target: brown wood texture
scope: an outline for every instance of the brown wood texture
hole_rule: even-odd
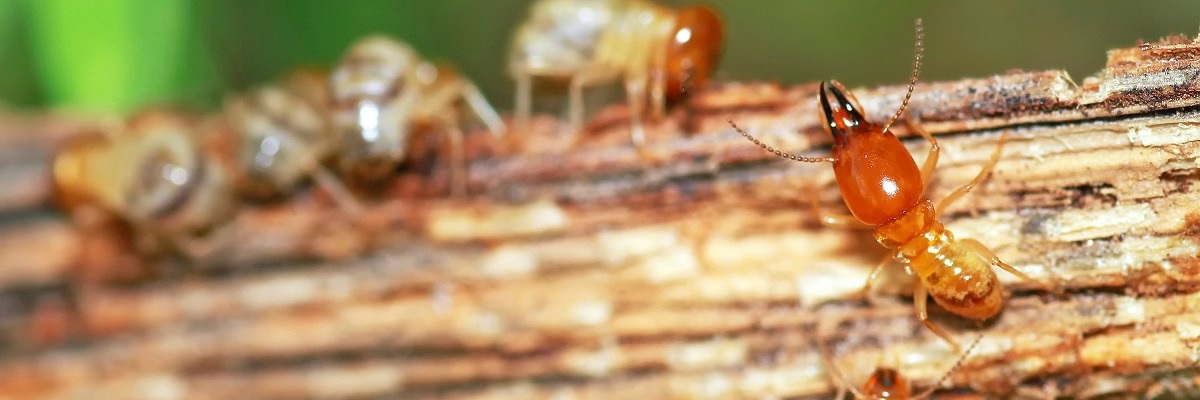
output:
[[[922,389],[936,383],[960,357],[915,321],[910,281],[901,267],[891,267],[869,303],[853,297],[883,252],[867,231],[821,228],[808,205],[812,195],[828,210],[842,209],[828,166],[784,162],[749,144],[725,125],[728,117],[785,151],[814,155],[829,151],[816,111],[814,84],[785,87],[771,83],[728,83],[700,93],[650,129],[650,145],[641,153],[629,146],[623,107],[609,107],[591,121],[586,138],[559,135],[557,121],[541,118],[530,132],[513,132],[506,144],[473,135],[469,198],[439,196],[446,174],[402,177],[386,195],[369,200],[367,218],[355,221],[317,196],[304,194],[284,204],[249,206],[221,233],[219,252],[202,264],[178,259],[138,260],[103,242],[112,235],[75,228],[72,221],[37,210],[49,202],[43,159],[19,157],[1,159],[0,181],[13,182],[15,195],[0,198],[6,221],[0,231],[0,398],[326,398],[398,396],[419,399],[677,398],[682,399],[828,397],[834,390],[816,346],[828,348],[835,364],[857,385],[880,362],[894,365]],[[940,395],[957,398],[1135,396],[1141,393],[1200,395],[1200,236],[1200,186],[1200,43],[1178,38],[1110,52],[1107,69],[1077,86],[1064,72],[1011,72],[989,78],[919,84],[909,113],[938,137],[944,151],[929,195],[936,199],[972,178],[1003,136],[1007,140],[992,178],[941,217],[957,235],[986,242],[1005,260],[1036,279],[1064,287],[1063,297],[1042,292],[1033,284],[999,273],[1011,295],[1001,316],[981,326],[937,310],[933,318],[962,342],[983,339],[945,381]],[[904,86],[854,90],[872,118],[887,118],[899,103]],[[156,278],[118,285],[93,283],[88,274],[140,262],[154,266]],[[15,140],[11,148],[51,149],[62,133]],[[896,129],[919,159],[929,147],[900,124]],[[54,124],[21,122],[32,132]]]

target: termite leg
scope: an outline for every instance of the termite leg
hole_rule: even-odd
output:
[[[905,119],[907,126],[914,130],[930,143],[930,148],[921,170],[922,178],[922,182],[928,187],[930,184],[932,176],[938,162],[940,153],[940,146],[935,138],[918,123],[909,117]]]
[[[652,117],[656,120],[660,120],[665,117],[666,101],[665,88],[666,84],[665,79],[665,73],[661,67],[652,72],[652,81],[650,85],[650,93]]]
[[[446,126],[445,133],[447,136],[450,154],[450,183],[452,195],[460,198],[465,196],[467,183],[466,170],[466,161],[464,153],[464,136],[457,122],[452,118],[447,117],[445,122]]]
[[[865,283],[859,293],[862,298],[866,299],[869,303],[871,300],[871,290],[873,287],[874,283],[878,278],[880,271],[886,266],[894,260],[893,255],[889,253],[871,270]]]
[[[202,236],[194,236],[178,233],[152,232],[146,232],[147,234],[158,235],[166,238],[166,243],[182,254],[194,265],[205,267],[209,266],[215,261],[215,257],[220,250],[228,249],[231,244],[230,240],[235,236],[236,227],[234,218],[233,222],[225,223],[215,228]]]
[[[915,287],[913,296],[914,306],[917,314],[918,320],[930,330],[951,345],[955,352],[961,352],[961,346],[945,331],[931,321],[929,319],[927,307],[927,303],[928,293],[926,288],[919,284]]]
[[[503,121],[497,112],[488,102],[476,85],[468,82],[463,87],[463,96],[468,106],[487,127],[492,136],[499,137],[506,131]]]
[[[525,134],[529,126],[529,122],[531,115],[532,75],[525,71],[515,73],[516,82],[514,106],[514,121],[515,129]]]
[[[655,58],[654,65],[650,70],[650,96],[652,113],[652,117],[656,120],[660,120],[665,117],[666,103],[666,74],[667,52],[659,52]]]
[[[831,228],[852,229],[871,229],[871,226],[862,222],[852,215],[846,214],[839,214],[829,213],[820,209],[817,198],[815,194],[819,191],[814,187],[811,192],[813,195],[809,197],[810,208],[812,213],[823,226]],[[875,266],[869,274],[866,282],[863,287],[859,292],[859,296],[869,301],[871,300],[871,289],[879,274],[883,267],[890,263],[893,258],[891,254],[886,254],[884,258]]]
[[[626,79],[625,88],[631,125],[631,140],[633,145],[639,149],[645,146],[645,132],[642,117],[643,119],[647,81],[645,77]]]
[[[959,244],[983,258],[993,265],[998,267],[1014,275],[1023,280],[1036,284],[1045,291],[1061,295],[1063,294],[1062,290],[1042,282],[1035,280],[1006,263],[999,259],[992,250],[982,243],[977,240],[969,238],[963,238],[958,240]]]
[[[191,261],[203,264],[215,253],[217,248],[222,247],[210,238],[205,238],[193,237],[177,234],[167,235],[167,242],[177,250],[184,254]]]
[[[363,212],[363,207],[357,199],[336,175],[323,166],[319,166],[314,169],[312,177],[317,186],[329,194],[334,201],[341,209],[352,217],[358,218]]]
[[[576,75],[571,79],[569,87],[568,122],[568,129],[573,134],[579,132],[582,126],[583,114],[584,110],[583,99],[584,80],[582,75]]]
[[[569,83],[568,116],[569,132],[573,134],[581,131],[584,117],[584,109],[583,92],[585,88],[605,79],[611,77],[611,74],[604,70],[593,69],[584,71],[572,76]]]
[[[938,204],[936,210],[943,211],[953,203],[972,190],[991,174],[1000,157],[1007,137],[1006,132],[999,137],[996,148],[986,163],[981,169],[979,173],[969,182],[958,188],[942,199]]]
[[[834,363],[833,356],[829,354],[829,350],[825,347],[817,343],[820,353],[822,363],[828,376],[832,378],[834,385],[837,389],[837,393],[834,398],[840,400],[845,398],[849,385],[841,371]]]
[[[827,374],[834,381],[832,382],[837,389],[837,395],[833,398],[839,400],[844,399],[848,390],[854,394],[853,398],[868,398],[863,394],[849,384],[841,369],[836,365],[835,360],[828,347],[822,344],[823,332],[828,332],[828,325],[834,321],[827,319],[820,319],[817,327],[816,338],[813,343],[819,352],[820,360]]]

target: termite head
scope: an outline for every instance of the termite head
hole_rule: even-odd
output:
[[[370,36],[355,43],[347,52],[331,75],[331,86],[335,100],[339,102],[352,101],[363,98],[380,98],[391,97],[403,90],[401,77],[419,63],[419,59],[415,51],[405,44],[383,36]]]
[[[871,375],[863,387],[863,395],[869,399],[907,399],[910,395],[910,389],[906,379],[895,369],[884,367],[878,367]]]
[[[677,101],[687,93],[703,87],[707,82],[719,58],[723,41],[723,25],[719,16],[712,8],[700,5],[683,8],[676,13],[676,21],[667,48],[666,80],[667,84],[666,95],[669,101]]]
[[[818,95],[823,125],[834,138],[833,153],[835,175],[846,205],[855,217],[866,224],[879,225],[898,217],[920,200],[924,190],[921,173],[911,155],[899,140],[882,126],[869,122],[856,98],[837,81],[822,82]]]
[[[84,134],[78,134],[67,139],[56,152],[51,166],[52,180],[54,184],[53,199],[55,205],[65,211],[71,212],[83,205],[96,201],[95,194],[91,190],[89,178],[88,160],[108,147],[109,139],[99,132],[91,132]]]

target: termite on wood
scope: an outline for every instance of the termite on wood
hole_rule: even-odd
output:
[[[673,8],[647,0],[539,0],[532,5],[529,16],[515,31],[508,68],[516,83],[515,118],[517,130],[526,129],[529,121],[534,77],[569,79],[568,124],[572,132],[580,131],[583,119],[583,90],[587,87],[623,79],[631,121],[631,140],[637,147],[646,143],[642,119],[648,97],[654,115],[661,115],[667,103],[678,101],[688,92],[703,87],[716,67],[724,37],[724,28],[720,16],[712,8],[701,5]]]
[[[869,400],[889,399],[906,400],[916,400],[928,398],[954,370],[958,368],[982,338],[982,334],[972,342],[955,363],[934,385],[914,396],[908,381],[901,373],[894,368],[882,365],[877,366],[861,388],[856,388],[849,384],[841,370],[834,364],[834,359],[825,346],[819,346],[820,355],[825,367],[838,389],[838,393],[834,398],[839,400],[844,398],[848,389],[856,399]]]
[[[1031,278],[1000,259],[984,243],[968,238],[956,238],[938,219],[937,209],[945,209],[971,191],[989,176],[1000,157],[1004,142],[1002,135],[988,161],[971,181],[957,188],[935,205],[923,194],[937,164],[940,148],[935,138],[909,118],[909,123],[931,146],[923,166],[918,167],[911,154],[889,129],[903,113],[908,104],[918,78],[922,51],[922,27],[919,18],[916,22],[916,56],[908,90],[899,109],[886,124],[881,126],[868,121],[857,99],[837,81],[822,82],[818,93],[822,122],[833,138],[832,155],[825,157],[804,157],[787,154],[763,143],[739,128],[729,119],[730,125],[747,139],[778,156],[799,162],[832,163],[839,188],[845,203],[852,215],[821,215],[821,222],[831,226],[867,225],[874,230],[876,241],[890,250],[889,255],[872,270],[863,289],[867,293],[883,267],[894,261],[903,264],[920,279],[914,290],[913,301],[919,320],[929,329],[955,347],[960,348],[950,335],[928,319],[927,295],[931,295],[938,304],[954,314],[981,321],[995,317],[1004,306],[1003,287],[991,266],[998,267],[1025,280],[1038,283]],[[1046,290],[1057,292],[1048,285],[1037,283]]]

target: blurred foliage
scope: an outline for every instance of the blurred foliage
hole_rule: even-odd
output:
[[[24,18],[26,13],[23,2],[19,0],[0,0],[0,102],[8,102],[20,105],[33,105],[41,103],[41,97],[37,88],[38,84],[32,65],[29,59],[30,54],[28,36],[26,35],[27,25]]]
[[[148,103],[170,103],[215,108],[224,94],[270,81],[296,66],[330,66],[352,41],[370,33],[386,33],[406,40],[429,58],[457,63],[504,110],[511,102],[512,89],[504,65],[510,31],[523,16],[531,0],[13,0],[0,1],[0,101],[22,107],[63,107],[100,111],[124,111]],[[1106,50],[1172,34],[1195,36],[1200,25],[1200,1],[1129,2],[1121,0],[1047,2],[1038,0],[969,2],[921,1],[895,2],[806,2],[787,0],[706,0],[723,12],[728,28],[728,41],[718,80],[776,80],[788,83],[836,78],[853,87],[903,82],[908,75],[913,42],[912,21],[920,15],[926,24],[926,62],[921,76],[931,80],[988,75],[1012,69],[1067,69],[1077,82],[1103,68]],[[686,4],[686,0],[663,0],[670,4]]]
[[[42,93],[50,101],[89,110],[125,109],[137,106],[149,100],[175,95],[199,75],[196,69],[209,64],[195,54],[197,41],[192,40],[190,28],[197,22],[187,14],[188,2],[184,0],[144,1],[105,0],[93,1],[62,0],[41,0],[28,3],[29,37]]]

